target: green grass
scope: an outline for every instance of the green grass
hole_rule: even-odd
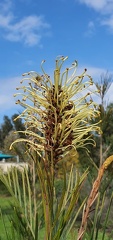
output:
[[[3,239],[3,240],[7,240],[7,238],[5,228],[6,226],[7,232],[10,232],[10,225],[9,216],[11,212],[10,201],[12,201],[12,198],[11,197],[1,196],[0,197],[0,207],[2,211],[2,216],[1,215],[0,213],[0,240]],[[2,217],[3,216],[3,219]]]
[[[0,198],[0,206],[2,210],[3,219],[0,215],[0,240],[8,240],[8,237],[7,239],[5,228],[7,229],[8,234],[10,234],[10,230],[11,226],[9,218],[10,218],[11,211],[10,202],[12,202],[12,197],[9,197],[1,195]],[[69,235],[67,239],[64,240],[72,240],[72,239],[76,240],[77,236],[77,231],[73,230],[72,232],[71,230],[70,237]],[[39,232],[39,238],[40,240],[44,240],[44,228],[42,228]],[[102,240],[102,234],[103,233],[99,232],[98,240]],[[104,239],[105,240],[109,240],[110,238],[106,236]],[[6,226],[4,227],[4,224],[5,223],[5,225]],[[4,221],[5,222],[3,223],[3,222],[4,219]],[[84,240],[86,240],[85,238]]]

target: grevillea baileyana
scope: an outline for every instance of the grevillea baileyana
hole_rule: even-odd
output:
[[[94,103],[91,96],[92,94],[90,88],[93,84],[92,78],[87,74],[86,68],[83,73],[78,76],[76,74],[77,64],[76,60],[71,67],[67,68],[62,72],[61,71],[62,66],[65,61],[68,57],[61,57],[56,60],[56,66],[54,72],[54,79],[51,80],[47,73],[44,71],[43,66],[44,60],[41,65],[42,72],[42,76],[33,71],[23,74],[24,78],[21,82],[22,86],[16,89],[21,91],[14,96],[20,95],[23,97],[15,102],[24,107],[24,111],[20,115],[19,117],[24,119],[26,128],[24,132],[26,137],[25,139],[20,139],[14,142],[21,141],[25,141],[28,146],[29,151],[32,148],[43,160],[45,166],[49,167],[51,164],[51,158],[54,166],[73,148],[76,152],[77,148],[82,147],[86,147],[87,143],[91,144],[95,144],[91,136],[92,132],[99,131],[98,124],[92,124],[90,120],[97,117],[99,114],[96,103]]]

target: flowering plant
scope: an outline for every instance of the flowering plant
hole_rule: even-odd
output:
[[[92,94],[91,87],[93,84],[92,78],[87,73],[86,68],[81,75],[76,76],[77,64],[76,60],[71,67],[65,69],[62,74],[61,69],[63,64],[67,58],[61,57],[56,59],[56,64],[54,72],[54,80],[51,80],[47,73],[44,70],[43,66],[44,60],[41,65],[42,75],[40,75],[33,71],[23,74],[24,78],[21,82],[22,86],[16,89],[21,91],[14,96],[22,96],[16,103],[21,105],[24,109],[22,113],[18,116],[24,120],[25,128],[23,132],[26,137],[15,140],[11,147],[17,142],[26,142],[26,149],[33,163],[33,173],[32,177],[33,185],[33,194],[30,184],[28,172],[26,171],[22,173],[22,180],[21,192],[17,174],[12,172],[8,179],[3,177],[4,184],[9,188],[11,193],[16,200],[15,213],[16,218],[21,226],[21,239],[31,239],[35,240],[39,239],[39,235],[40,225],[38,219],[40,215],[40,208],[42,208],[42,214],[44,219],[45,235],[45,240],[59,240],[65,235],[69,233],[75,222],[79,213],[84,205],[86,199],[83,200],[78,208],[78,202],[79,196],[83,183],[87,176],[88,172],[87,170],[81,176],[79,173],[78,164],[74,169],[73,164],[69,175],[66,172],[65,164],[66,160],[71,161],[67,156],[76,157],[77,149],[81,147],[87,149],[87,144],[95,144],[92,135],[95,131],[99,133],[100,129],[97,123],[93,124],[90,120],[94,118],[98,117],[99,113],[97,105],[92,99]],[[62,191],[60,197],[57,192],[55,182],[58,176],[59,167],[62,168],[62,179],[63,185],[61,191]],[[39,186],[41,193],[41,197],[39,200],[35,190],[36,186],[35,173],[38,177]],[[84,228],[81,228],[79,233],[80,239],[84,232]],[[13,226],[17,232],[18,226],[14,222]],[[17,187],[17,192],[12,192],[11,187],[15,190]],[[12,178],[12,182],[8,180]],[[29,206],[27,210],[27,205]]]

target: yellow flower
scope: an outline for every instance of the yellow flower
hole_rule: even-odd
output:
[[[61,57],[56,60],[56,66],[54,72],[54,78],[53,82],[45,72],[43,68],[43,60],[41,67],[43,74],[42,76],[37,73],[32,71],[28,73],[24,74],[24,78],[21,82],[23,87],[17,88],[23,91],[18,95],[22,95],[22,100],[18,100],[17,103],[24,107],[24,111],[19,117],[23,118],[25,122],[26,128],[25,132],[26,138],[24,139],[30,147],[36,151],[43,159],[46,163],[50,163],[52,159],[54,165],[72,149],[76,149],[80,147],[85,147],[87,143],[94,144],[91,135],[94,131],[99,131],[98,124],[92,124],[90,120],[97,117],[99,113],[96,105],[93,101],[91,97],[91,93],[89,89],[93,82],[90,76],[86,72],[86,68],[81,75],[77,76],[76,75],[77,62],[75,61],[70,68],[66,68],[62,74],[61,69],[64,62],[67,58]],[[24,81],[28,81],[28,85],[23,85]],[[70,76],[70,73],[73,69],[73,72]],[[17,141],[24,141],[21,139]]]

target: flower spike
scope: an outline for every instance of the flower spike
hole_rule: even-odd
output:
[[[90,123],[90,119],[98,117],[99,113],[96,105],[91,97],[93,91],[89,93],[89,88],[93,83],[92,79],[86,72],[86,68],[80,76],[76,76],[76,71],[78,64],[76,60],[69,69],[69,67],[64,70],[64,72],[61,72],[62,66],[68,57],[61,56],[56,59],[56,66],[54,72],[54,78],[52,81],[43,68],[43,64],[45,60],[41,62],[41,68],[44,75],[40,75],[36,72],[32,71],[27,74],[23,74],[24,78],[21,82],[23,85],[25,79],[29,84],[21,87],[22,94],[22,99],[17,101],[16,103],[22,105],[24,108],[24,112],[19,116],[24,119],[26,124],[26,129],[24,132],[27,137],[25,140],[30,149],[31,145],[35,151],[41,156],[42,155],[46,166],[51,166],[51,153],[53,157],[53,162],[54,166],[72,149],[76,150],[77,148],[82,147],[86,148],[86,144],[95,144],[91,136],[92,132],[97,131],[98,133],[99,129],[98,124],[94,124]],[[70,76],[70,72],[73,68],[73,72]],[[42,133],[42,137],[38,136]]]

